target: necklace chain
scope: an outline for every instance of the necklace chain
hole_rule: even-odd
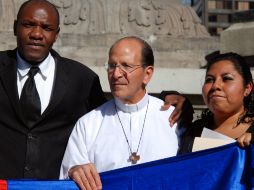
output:
[[[140,145],[143,134],[146,118],[148,110],[149,103],[149,99],[147,105],[147,106],[144,118],[141,134],[139,140],[138,146],[136,152],[133,152],[128,139],[125,131],[121,120],[117,110],[116,103],[115,106],[115,110],[117,115],[122,128],[122,130],[124,134],[126,141],[128,145],[128,147],[130,151],[131,155],[129,159],[134,165],[139,159],[140,157],[141,156],[137,155]]]

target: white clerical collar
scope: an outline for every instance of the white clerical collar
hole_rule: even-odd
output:
[[[39,73],[40,73],[43,79],[46,80],[47,76],[49,76],[49,74],[54,66],[55,65],[51,63],[53,62],[54,64],[54,59],[50,53],[49,53],[46,59],[43,60],[38,66],[40,69]],[[32,65],[27,62],[23,59],[22,59],[17,50],[17,64],[18,72],[22,78],[27,75],[29,70],[32,66]]]
[[[117,106],[117,108],[124,112],[130,113],[132,112],[136,112],[140,110],[146,106],[148,102],[149,98],[149,95],[146,93],[144,96],[138,103],[134,104],[125,104],[120,100],[118,98],[114,98],[116,106]]]

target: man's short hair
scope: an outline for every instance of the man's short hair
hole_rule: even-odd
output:
[[[17,19],[17,22],[20,17],[20,15],[24,7],[28,4],[34,1],[35,2],[41,2],[47,4],[55,10],[57,16],[58,26],[60,23],[60,16],[58,11],[55,5],[50,2],[46,0],[27,0],[29,1],[25,1],[20,7],[18,11],[16,21]]]
[[[110,55],[112,50],[115,45],[121,41],[126,39],[130,39],[131,41],[131,39],[135,40],[140,43],[142,47],[141,54],[142,59],[141,61],[143,66],[154,66],[154,58],[153,51],[150,45],[144,40],[138,37],[134,36],[126,36],[128,37],[124,37],[116,41],[111,47],[109,51],[109,55]]]

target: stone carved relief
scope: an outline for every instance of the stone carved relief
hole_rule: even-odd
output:
[[[110,34],[147,35],[161,35],[177,37],[183,36],[186,37],[205,37],[209,36],[205,28],[201,23],[200,19],[192,8],[182,5],[175,0],[48,0],[51,2],[58,8],[61,18],[61,33],[88,34]],[[19,6],[24,0],[0,0],[0,8],[1,12],[0,25],[0,30],[12,30],[12,25]]]
[[[7,31],[12,30],[14,17],[14,2],[12,0],[8,1],[4,1],[2,0],[0,3],[0,30],[3,31]]]
[[[67,33],[88,34],[97,34],[102,33],[105,29],[105,23],[103,19],[104,15],[103,7],[101,2],[99,1],[101,0],[48,0],[52,3],[55,4],[59,11],[61,18],[61,29],[63,33]]]
[[[87,3],[87,1],[73,0],[50,0],[57,8],[63,10],[60,12],[64,15],[62,17],[63,22],[65,25],[69,25],[71,24],[75,25],[77,24],[79,20],[84,21],[88,20],[87,19],[87,12],[86,12],[88,7],[86,7]]]
[[[0,31],[13,31],[13,25],[14,21],[16,18],[17,13],[19,8],[22,3],[26,1],[27,0],[0,0]]]
[[[152,0],[133,0],[126,2],[122,5],[120,13],[121,13],[121,32],[123,33],[130,34],[135,33],[133,34],[154,35],[165,35],[177,37],[179,36],[192,37],[205,37],[209,36],[209,35],[205,28],[201,23],[201,21],[192,8],[187,6],[182,5],[177,3],[173,3],[169,4],[164,1]]]

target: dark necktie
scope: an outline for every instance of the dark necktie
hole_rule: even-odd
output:
[[[34,77],[39,70],[40,69],[36,66],[32,66],[34,67],[31,67],[28,73],[29,76],[24,85],[22,91],[20,99],[20,103],[23,115],[25,120],[28,127],[32,127],[33,124],[40,118],[41,114],[41,104],[40,100],[39,95],[36,88]]]

